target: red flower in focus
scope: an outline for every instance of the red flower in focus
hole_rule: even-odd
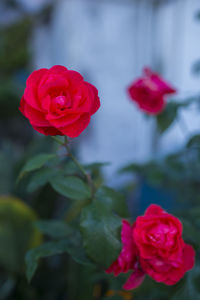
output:
[[[165,101],[164,96],[169,94],[173,94],[176,93],[176,89],[175,89],[169,84],[162,79],[158,74],[153,72],[151,69],[147,68],[146,67],[143,71],[144,74],[143,77],[139,78],[131,84],[132,85],[128,88],[128,92],[132,100],[136,102],[141,109],[142,110],[149,114],[155,115],[158,114],[164,109],[165,105]]]
[[[100,103],[97,89],[92,85],[84,80],[82,76],[77,72],[68,69],[62,66],[55,66],[49,69],[41,69],[33,72],[27,80],[25,91],[20,103],[20,110],[25,117],[28,118],[30,123],[35,130],[45,135],[66,135],[72,138],[79,136],[84,129],[88,126],[91,116],[100,108]]]
[[[160,207],[156,205],[150,205],[143,216],[138,217],[132,228],[127,221],[123,220],[122,234],[122,240],[123,248],[118,258],[106,271],[109,273],[113,272],[115,276],[122,272],[126,273],[129,269],[134,271],[127,281],[124,286],[125,289],[131,289],[136,287],[141,284],[144,278],[145,274],[147,274],[158,282],[162,282],[168,285],[172,285],[178,282],[184,275],[186,271],[190,270],[194,266],[195,256],[194,249],[189,245],[185,243],[182,237],[182,225],[179,219],[167,213]]]

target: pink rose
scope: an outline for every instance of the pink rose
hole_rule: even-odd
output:
[[[84,80],[82,76],[77,72],[68,69],[62,66],[55,66],[50,69],[41,69],[33,72],[27,80],[25,91],[20,103],[20,110],[24,116],[28,119],[33,128],[44,135],[66,135],[72,138],[79,136],[83,130],[87,127],[93,114],[99,109],[100,103],[97,89],[92,85]]]
[[[156,205],[151,205],[146,211],[144,216],[138,217],[136,220],[133,232],[133,237],[139,251],[141,267],[147,274],[157,281],[167,284],[174,284],[180,280],[184,275],[184,273],[193,267],[195,254],[193,248],[185,243],[182,237],[182,225],[178,218],[166,212],[160,207]]]
[[[138,250],[132,237],[132,234],[133,228],[129,223],[128,221],[124,220],[122,222],[122,227],[121,236],[123,247],[121,252],[118,258],[106,271],[107,273],[111,273],[113,272],[115,276],[117,276],[121,273],[125,273],[129,271],[129,270],[133,270],[133,272],[130,276],[127,281],[124,285],[123,288],[128,290],[131,289],[135,288],[141,284],[144,279],[145,275],[145,274],[140,268],[138,262]]]
[[[123,247],[118,259],[106,270],[108,274],[112,272],[116,276],[122,272],[124,273],[130,270],[133,270],[133,272],[124,285],[124,289],[132,289],[141,284],[146,273],[156,281],[171,285],[177,283],[184,275],[186,271],[190,270],[194,266],[195,258],[195,253],[193,248],[189,245],[185,243],[182,237],[182,225],[178,218],[166,212],[160,207],[156,205],[150,205],[143,216],[138,217],[132,227],[127,221],[123,220],[122,232],[121,234]]]
[[[155,114],[159,114],[164,108],[166,104],[165,105],[165,100],[164,96],[169,94],[173,94],[177,91],[170,85],[166,82],[156,73],[155,73],[148,68],[145,68],[143,71],[144,74],[143,77],[139,78],[131,84],[128,90],[129,95],[132,100],[137,103],[141,110],[145,111],[146,113],[154,115]]]

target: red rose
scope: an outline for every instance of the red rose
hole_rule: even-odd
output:
[[[194,258],[195,254],[192,247],[184,242],[182,236],[182,225],[179,219],[167,213],[160,207],[156,205],[151,205],[147,210],[144,216],[138,217],[136,220],[133,232],[133,237],[139,251],[140,263],[143,270],[150,276],[157,281],[167,284],[174,284],[182,278],[185,272],[192,268],[194,264]]]
[[[133,270],[133,272],[128,279],[124,285],[123,288],[128,290],[131,289],[135,288],[141,284],[144,279],[145,275],[145,273],[139,268],[138,259],[138,250],[132,236],[133,227],[130,225],[128,221],[124,220],[122,222],[122,227],[121,236],[123,247],[121,252],[119,256],[115,262],[106,270],[106,273],[114,273],[115,276],[118,276],[121,272],[125,273],[129,271],[129,270]]]
[[[180,255],[179,259],[175,260],[176,261],[171,260],[163,259],[159,257],[145,260],[146,259],[140,258],[140,260],[141,266],[144,272],[145,272],[156,281],[158,282],[162,282],[168,285],[173,285],[177,283],[184,275],[187,271],[193,268],[195,260],[195,252],[191,245],[185,244],[184,245],[183,249],[182,247],[182,252]]]
[[[157,114],[161,112],[164,108],[165,107],[165,103],[164,96],[169,94],[173,94],[177,91],[166,82],[156,73],[152,72],[149,68],[145,68],[143,77],[139,78],[135,81],[132,84],[128,89],[129,94],[132,100],[136,102],[141,109],[142,110],[149,114]]]
[[[97,89],[92,85],[84,80],[82,76],[77,72],[68,69],[62,66],[55,66],[50,69],[41,69],[33,72],[27,80],[25,91],[20,103],[20,110],[25,117],[29,119],[30,123],[34,129],[43,134],[48,135],[66,135],[72,138],[79,136],[84,129],[88,126],[91,116],[100,108],[100,103]]]
[[[160,207],[156,205],[150,205],[144,215],[137,218],[132,227],[127,221],[123,220],[122,232],[121,234],[123,247],[118,259],[105,271],[109,273],[113,272],[115,276],[116,276],[123,272],[133,271],[131,275],[123,287],[128,290],[136,287],[141,284],[146,273],[156,281],[171,285],[177,283],[184,275],[186,271],[190,270],[194,265],[195,253],[192,247],[184,242],[182,238],[182,225],[179,219],[167,213]]]

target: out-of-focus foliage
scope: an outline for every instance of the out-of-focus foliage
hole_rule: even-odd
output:
[[[0,71],[1,75],[6,76],[12,75],[14,73],[18,70],[22,69],[27,67],[29,55],[27,44],[29,38],[30,32],[31,24],[29,19],[25,19],[20,21],[13,26],[13,25],[6,27],[0,29]]]
[[[36,221],[36,216],[34,211],[32,210],[21,201],[15,198],[7,196],[1,196],[0,199],[0,265],[11,272],[19,272],[24,269],[25,259],[25,254],[30,248],[38,246],[41,242],[42,237],[40,232],[34,227],[33,222]]]
[[[179,112],[181,109],[185,109],[190,106],[190,105],[195,103],[198,105],[199,105],[200,97],[200,95],[196,95],[194,96],[189,98],[185,100],[179,100],[178,102],[174,101],[169,102],[166,107],[162,113],[157,115],[156,118],[157,123],[159,132],[162,134],[163,133],[176,121],[178,121],[179,117]]]

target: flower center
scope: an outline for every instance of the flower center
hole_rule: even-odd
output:
[[[72,104],[72,102],[70,96],[58,96],[54,98],[53,99],[53,105],[54,105],[56,109],[61,110],[65,110],[63,109],[70,108]]]
[[[149,233],[149,239],[154,243],[161,246],[161,245],[165,246],[163,245],[169,246],[173,244],[173,235],[174,233],[171,227],[170,229],[169,226],[164,224],[159,224],[159,225],[153,228]]]

